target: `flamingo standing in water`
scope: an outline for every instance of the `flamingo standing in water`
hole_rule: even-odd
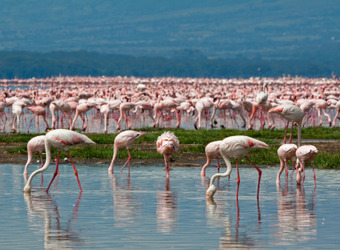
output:
[[[74,131],[63,129],[58,129],[50,131],[46,134],[45,143],[46,159],[45,163],[43,167],[33,172],[30,176],[23,190],[26,194],[31,192],[31,183],[35,175],[44,171],[48,168],[51,162],[51,147],[58,148],[58,156],[56,164],[56,169],[52,179],[46,191],[47,193],[51,185],[59,170],[58,168],[61,150],[65,150],[73,166],[75,175],[76,175],[80,191],[82,191],[78,175],[78,172],[73,162],[68,150],[71,147],[80,144],[96,144],[85,135]]]
[[[302,146],[301,145],[301,131],[302,121],[305,115],[305,114],[301,108],[295,105],[291,104],[284,104],[277,106],[269,110],[269,113],[276,113],[280,115],[287,120],[287,125],[286,123],[285,130],[284,143],[286,143],[287,130],[289,125],[289,122],[292,122],[291,132],[290,135],[289,143],[291,143],[293,130],[294,122],[297,124],[298,130],[298,147]]]
[[[131,158],[129,150],[129,147],[139,138],[146,133],[142,132],[138,132],[133,130],[128,130],[123,132],[122,132],[117,135],[114,141],[113,157],[110,165],[108,169],[108,174],[113,174],[113,169],[115,160],[116,160],[119,149],[124,148],[126,148],[128,154],[128,158],[127,160],[119,172],[123,172],[122,171],[126,165],[127,164],[129,164]]]
[[[217,162],[217,169],[219,173],[220,166],[218,157],[220,156],[219,146],[222,141],[223,140],[218,140],[220,141],[214,141],[209,143],[205,148],[205,152],[207,160],[205,164],[203,166],[201,172],[201,176],[205,176],[205,170],[210,164],[212,159],[215,158],[216,158]]]
[[[232,170],[232,166],[230,160],[231,157],[235,158],[237,171],[237,189],[236,198],[238,198],[238,189],[240,181],[239,171],[238,166],[238,159],[241,157],[245,157],[257,170],[259,175],[258,184],[257,195],[257,199],[259,199],[259,193],[260,183],[262,171],[249,159],[247,155],[248,151],[252,149],[263,148],[270,148],[267,144],[259,140],[246,136],[231,136],[224,139],[220,144],[220,153],[226,163],[227,169],[225,173],[217,173],[212,176],[209,187],[206,192],[207,198],[213,198],[216,191],[216,187],[214,184],[215,179],[221,177],[225,177],[229,176]]]
[[[300,147],[299,147],[296,152],[296,156],[298,159],[302,167],[301,166],[298,170],[297,168],[297,175],[296,180],[298,184],[301,184],[301,171],[303,172],[303,176],[302,185],[305,179],[305,170],[304,172],[305,164],[306,162],[310,162],[313,169],[314,184],[315,183],[316,185],[316,177],[314,168],[313,161],[318,152],[317,148],[315,146],[311,145],[304,145]]]
[[[175,134],[171,132],[164,132],[163,134],[159,136],[156,142],[157,152],[158,152],[163,155],[165,164],[166,176],[166,178],[169,178],[170,166],[170,159],[171,155],[177,152],[179,148],[179,141]]]
[[[277,175],[276,183],[279,184],[280,182],[280,177],[282,173],[284,168],[285,168],[286,172],[286,176],[288,177],[287,160],[291,159],[293,167],[295,167],[295,163],[297,146],[294,144],[283,144],[278,148],[277,153],[279,157],[280,161],[280,167],[279,171]]]

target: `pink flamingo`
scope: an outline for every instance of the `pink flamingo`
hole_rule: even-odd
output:
[[[305,179],[305,170],[304,172],[305,164],[306,162],[310,162],[313,169],[314,184],[315,183],[316,185],[316,177],[313,163],[314,159],[318,152],[317,148],[315,146],[311,145],[304,145],[300,147],[299,147],[296,152],[296,157],[297,157],[299,161],[298,164],[301,164],[302,167],[298,168],[297,171],[297,175],[296,180],[298,184],[301,184],[301,171],[303,172],[303,176],[302,185]]]
[[[322,109],[323,114],[327,119],[329,126],[332,126],[332,122],[330,117],[329,114],[328,115],[326,111],[328,104],[327,106],[327,101],[322,99],[315,99],[314,101],[314,105],[317,110],[319,119],[319,126],[323,125],[322,124],[322,120],[321,111]]]
[[[216,158],[217,162],[217,169],[219,173],[220,166],[218,157],[220,156],[219,146],[222,141],[223,140],[218,140],[220,141],[214,141],[209,143],[205,148],[205,152],[207,160],[206,162],[203,166],[201,172],[201,176],[205,176],[205,172],[206,168],[210,165],[212,158]]]
[[[280,161],[280,167],[279,171],[277,175],[276,183],[279,184],[280,182],[280,177],[282,173],[284,168],[285,168],[286,172],[286,176],[288,177],[287,160],[291,159],[292,161],[293,167],[295,167],[295,163],[297,146],[294,144],[283,144],[278,148],[277,153],[279,157]]]
[[[62,114],[60,115],[62,116],[66,114],[68,118],[68,126],[71,126],[71,122],[72,120],[71,116],[72,110],[70,104],[64,101],[61,100],[51,101],[49,108],[51,112],[52,118],[52,126],[51,124],[52,129],[55,129],[56,127],[55,125],[57,121],[56,114],[55,112],[59,110]],[[61,126],[63,126],[62,117],[61,119]]]
[[[46,132],[49,128],[48,121],[47,123],[46,116],[46,111],[44,107],[40,106],[31,106],[26,108],[31,111],[34,114],[31,120],[27,129],[28,132],[33,120],[36,116],[38,116],[38,120],[37,125],[39,131],[39,116],[42,116],[44,121],[46,125],[46,129],[45,130]]]
[[[113,171],[114,163],[117,157],[118,151],[123,148],[126,148],[128,154],[128,158],[127,160],[121,169],[120,171],[121,173],[127,163],[129,167],[129,163],[131,158],[129,150],[129,147],[139,138],[146,133],[142,132],[138,132],[133,130],[128,130],[123,132],[122,132],[117,135],[114,141],[113,157],[110,165],[108,169],[108,174],[113,174]]]
[[[124,118],[126,122],[128,129],[131,129],[131,122],[130,118],[127,113],[130,111],[134,113],[136,113],[138,109],[138,105],[136,103],[132,102],[124,102],[120,104],[120,116],[117,122],[117,130],[120,130],[121,124],[122,119]]]
[[[179,146],[179,141],[177,137],[176,137],[174,133],[167,131],[158,137],[156,142],[157,152],[163,155],[165,164],[166,176],[166,178],[169,178],[170,166],[170,159],[171,155],[177,152],[178,152]]]
[[[276,113],[280,115],[287,120],[286,127],[285,125],[285,130],[284,143],[286,143],[286,139],[287,131],[289,124],[289,122],[292,122],[292,124],[290,136],[289,143],[291,143],[293,130],[294,123],[296,123],[298,128],[298,147],[302,146],[301,145],[301,131],[302,121],[304,117],[305,113],[298,106],[290,104],[284,104],[270,109],[268,113]]]
[[[93,108],[94,104],[86,102],[87,103],[82,103],[78,105],[76,109],[76,113],[71,125],[70,130],[73,130],[75,128],[75,124],[78,117],[79,116],[80,116],[83,122],[83,126],[82,131],[85,131],[87,127],[87,125],[85,121],[85,118],[87,118],[86,112],[92,108]]]
[[[235,158],[238,178],[237,179],[237,190],[236,197],[238,200],[238,191],[240,180],[238,164],[238,160],[240,157],[244,157],[257,169],[259,177],[258,182],[257,195],[257,199],[259,199],[259,191],[262,171],[249,159],[247,155],[248,151],[252,149],[265,148],[270,148],[267,144],[259,140],[246,136],[231,136],[224,139],[220,144],[220,153],[226,163],[227,169],[225,173],[217,173],[212,176],[209,187],[206,192],[207,198],[213,198],[217,188],[214,184],[215,179],[221,177],[225,177],[229,176],[232,170],[232,166],[230,160],[231,157]]]
[[[337,101],[336,105],[335,106],[335,107],[337,111],[336,110],[336,115],[334,117],[332,122],[332,126],[335,127],[336,123],[336,119],[340,119],[339,117],[340,109],[340,101]]]
[[[23,175],[26,176],[28,175],[28,170],[27,172],[28,167],[32,161],[34,151],[35,152],[39,152],[40,154],[41,163],[41,167],[43,167],[43,163],[42,152],[45,151],[45,135],[42,135],[34,137],[28,141],[27,146],[27,150],[28,156],[26,164],[24,170]]]
[[[31,182],[36,174],[44,172],[49,166],[51,162],[51,147],[58,148],[58,156],[56,164],[56,169],[54,173],[53,177],[46,191],[47,193],[51,185],[59,170],[58,168],[61,150],[65,150],[66,151],[74,169],[74,172],[76,176],[80,190],[81,192],[82,190],[78,176],[78,172],[73,162],[68,150],[71,147],[80,144],[96,144],[91,140],[86,135],[78,133],[74,131],[63,129],[58,129],[50,131],[46,134],[45,143],[46,159],[45,163],[43,167],[33,172],[30,176],[23,190],[26,194],[31,192]]]
[[[200,99],[199,99],[196,104],[195,107],[198,112],[198,114],[194,122],[194,125],[195,129],[200,129],[201,127],[201,123],[202,113],[204,112],[208,112],[214,107],[214,103],[212,98],[208,97],[204,97]]]

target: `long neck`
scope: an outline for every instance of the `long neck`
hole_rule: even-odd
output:
[[[113,157],[111,163],[109,167],[109,169],[113,169],[114,163],[116,159],[118,152],[118,147],[115,145],[114,144]]]
[[[43,167],[33,172],[30,176],[24,188],[24,192],[30,192],[31,190],[31,183],[35,175],[36,175],[46,170],[49,166],[51,162],[51,146],[49,142],[45,138],[45,144],[46,158],[45,163]]]
[[[214,184],[214,180],[219,177],[225,177],[229,176],[232,170],[232,167],[229,157],[225,156],[221,151],[221,154],[226,164],[227,168],[226,172],[222,173],[218,173],[212,176],[211,180],[210,181],[210,186]]]

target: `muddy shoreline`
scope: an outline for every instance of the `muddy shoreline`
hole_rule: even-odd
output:
[[[27,154],[23,153],[9,153],[8,150],[21,146],[26,146],[26,143],[10,142],[12,143],[0,143],[0,163],[25,164],[27,160]],[[206,158],[204,153],[196,153],[178,152],[174,158],[173,165],[182,166],[200,166],[205,163]],[[319,152],[328,153],[336,153],[340,154],[340,141],[336,141],[318,142],[313,141],[312,144],[318,148]],[[157,164],[161,164],[164,162],[159,159],[132,159],[131,164],[139,164],[144,165]],[[104,163],[102,164],[110,163],[111,159],[89,159],[73,158],[74,162],[83,163]],[[156,151],[154,144],[137,144],[132,147],[137,148],[146,151]],[[125,159],[118,159],[118,163],[123,162]],[[185,147],[189,145],[181,144],[181,147]],[[39,157],[37,153],[35,153],[35,157]],[[302,144],[305,145],[309,143],[307,142]],[[99,146],[106,146],[104,145],[96,145]]]

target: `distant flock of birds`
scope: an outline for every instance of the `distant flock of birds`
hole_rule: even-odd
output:
[[[12,124],[15,131],[15,121],[20,118],[23,108],[27,107],[30,111],[41,110],[34,114],[42,116],[47,127],[46,112],[47,106],[52,111],[52,130],[45,135],[32,138],[27,144],[28,158],[23,175],[28,176],[27,168],[32,159],[32,153],[46,151],[46,159],[41,168],[35,171],[30,175],[24,188],[24,192],[31,193],[31,183],[35,175],[44,171],[49,167],[52,158],[51,147],[58,149],[58,156],[56,160],[56,169],[47,189],[47,192],[59,171],[58,167],[61,150],[66,151],[73,166],[80,190],[82,191],[77,170],[68,151],[70,147],[79,144],[96,144],[84,134],[73,131],[77,117],[81,117],[83,121],[83,132],[87,126],[85,120],[86,112],[95,106],[106,118],[103,132],[107,133],[108,114],[114,110],[119,110],[119,116],[116,129],[120,131],[122,118],[126,121],[126,130],[117,134],[114,143],[113,157],[108,170],[108,174],[113,174],[114,165],[119,149],[126,148],[129,157],[121,169],[130,164],[130,157],[129,147],[145,133],[131,130],[130,110],[135,114],[139,109],[141,114],[148,111],[155,127],[159,126],[159,119],[171,119],[171,112],[175,113],[177,121],[176,127],[180,126],[180,117],[183,112],[191,113],[197,113],[194,124],[195,129],[201,128],[201,119],[204,115],[212,128],[217,124],[214,118],[217,110],[230,112],[232,120],[238,113],[244,122],[243,127],[248,123],[248,128],[252,130],[256,117],[260,122],[262,130],[268,121],[268,128],[275,129],[275,114],[282,118],[285,124],[284,144],[277,151],[280,161],[280,167],[276,181],[279,185],[281,172],[285,169],[288,176],[287,161],[292,160],[297,183],[303,185],[305,177],[304,165],[310,161],[313,168],[315,185],[316,181],[313,162],[318,151],[313,145],[301,145],[301,128],[307,124],[309,119],[315,120],[319,116],[319,125],[323,124],[321,111],[330,126],[335,126],[339,117],[340,105],[339,79],[278,78],[224,79],[154,78],[149,79],[137,78],[64,78],[44,80],[49,87],[11,90],[6,88],[1,90],[0,95],[3,108],[0,112],[4,113],[5,107],[11,106],[14,116]],[[240,182],[238,160],[242,157],[246,158],[258,171],[258,180],[257,197],[258,199],[262,171],[246,156],[249,150],[259,148],[269,148],[267,144],[259,140],[246,136],[229,136],[222,141],[214,141],[206,145],[205,151],[207,159],[201,170],[201,175],[205,177],[205,170],[210,164],[212,159],[220,156],[224,159],[227,169],[225,173],[219,173],[219,161],[217,173],[211,177],[209,187],[206,192],[207,198],[212,198],[217,190],[214,184],[216,178],[229,176],[232,169],[230,158],[235,158],[237,173],[237,186]],[[179,150],[179,140],[173,132],[166,132],[159,136],[156,142],[157,151],[164,156],[166,178],[170,178],[170,156]],[[55,110],[61,111],[60,118],[68,119],[68,129],[56,128]],[[298,129],[297,145],[292,144],[292,133],[294,124]],[[291,122],[291,131],[289,140],[287,140],[288,127]],[[337,110],[333,118],[328,114],[333,110]],[[73,120],[71,119],[72,109],[75,113]],[[244,119],[244,113],[248,113],[248,119]],[[39,81],[34,79],[35,86]]]
[[[272,108],[280,105],[291,104],[300,107],[305,114],[301,127],[326,125],[335,127],[339,118],[340,106],[339,78],[330,79],[288,78],[211,79],[197,78],[164,78],[104,77],[98,78],[60,77],[44,79],[9,80],[5,79],[0,80],[0,131],[5,132],[9,126],[15,132],[30,132],[33,126],[39,133],[41,118],[46,129],[67,128],[73,130],[82,123],[81,130],[87,132],[89,122],[100,121],[100,125],[96,124],[96,132],[108,133],[126,129],[151,126],[153,127],[186,126],[181,122],[184,117],[188,128],[200,129],[204,120],[206,128],[210,127],[235,128],[262,129],[266,127],[272,129],[278,127],[283,120],[268,111]],[[188,120],[192,116],[194,120],[193,124],[189,124]],[[110,120],[115,122],[115,127],[110,126]],[[27,122],[27,115],[33,118]],[[14,91],[11,86],[18,86]],[[171,121],[175,121],[175,125],[171,125]]]

